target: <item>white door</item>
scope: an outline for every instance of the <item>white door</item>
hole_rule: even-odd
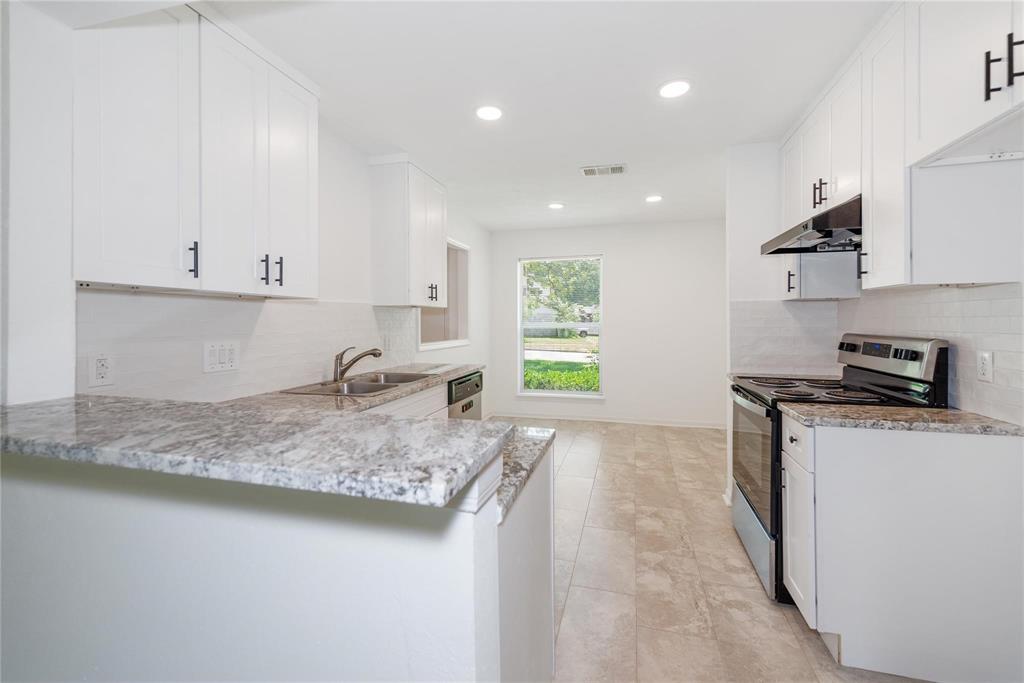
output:
[[[201,26],[202,134],[203,195],[202,200],[203,249],[202,256],[204,290],[269,295],[269,256],[267,252],[267,80],[269,67],[259,56],[204,19]]]
[[[832,194],[829,157],[829,127],[827,106],[820,106],[807,120],[803,127],[803,158],[802,162],[805,191],[805,202],[803,208],[802,220],[825,211],[832,204],[827,200]]]
[[[905,132],[904,9],[901,8],[863,54],[864,91],[863,110],[863,155],[864,162],[862,215],[863,219],[862,270],[862,287],[867,288],[909,284],[909,243],[910,227],[906,209],[907,173],[904,154]]]
[[[862,126],[861,116],[862,94],[861,60],[857,60],[831,91],[828,100],[829,124],[829,157],[831,169],[830,182],[827,188],[828,206],[835,207],[861,194],[862,148],[861,142]]]
[[[806,218],[805,204],[809,195],[807,186],[804,180],[802,161],[803,152],[801,131],[797,131],[783,147],[780,154],[781,160],[781,182],[782,196],[781,207],[782,223],[780,231],[786,230],[796,225]]]
[[[317,130],[318,120],[318,105],[316,97],[283,74],[270,67],[268,75],[268,159],[269,245],[271,282],[270,289],[272,295],[316,298],[318,291],[319,272],[318,250],[319,235],[318,220]]]
[[[204,246],[200,243],[199,100],[199,16],[183,6],[74,32],[74,156],[73,169],[74,275],[77,280],[172,288],[199,289],[201,281],[198,260]]]
[[[1007,36],[1013,29],[1014,3],[1009,0],[996,2],[916,2],[908,5],[907,21],[908,89],[908,163],[913,163],[962,137],[1007,110],[1013,101],[1013,88],[1007,87]],[[986,52],[1000,61],[986,64]]]
[[[783,532],[783,565],[784,583],[809,627],[816,628],[816,594],[813,475],[804,470],[788,453],[782,452],[783,480],[782,520]]]

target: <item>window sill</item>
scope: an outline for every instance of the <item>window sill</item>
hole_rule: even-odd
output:
[[[431,351],[444,349],[461,347],[470,345],[470,339],[459,339],[428,343],[420,343],[418,349],[420,351]]]
[[[565,398],[589,400],[604,400],[606,396],[602,393],[570,392],[546,391],[523,391],[521,390],[517,392],[517,397],[526,398],[536,398],[559,399]]]

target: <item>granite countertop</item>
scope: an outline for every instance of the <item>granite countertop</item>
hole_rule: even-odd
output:
[[[183,475],[443,507],[488,463],[500,455],[514,428],[507,423],[455,420],[409,419],[360,412],[480,369],[480,365],[446,366],[417,364],[389,371],[430,372],[433,376],[378,397],[308,396],[270,393],[218,403],[200,403],[90,395],[5,407],[0,412],[3,452]]]
[[[502,451],[503,465],[502,477],[497,493],[498,498],[499,522],[503,520],[543,456],[553,444],[556,430],[547,428],[516,426]]]
[[[1024,436],[1024,427],[973,413],[953,409],[840,404],[802,403],[783,403],[778,404],[782,413],[809,427],[815,426],[887,430],[920,431],[987,435]]]

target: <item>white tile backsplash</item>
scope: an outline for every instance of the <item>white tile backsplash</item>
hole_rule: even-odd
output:
[[[77,306],[77,367],[76,384],[78,392],[201,401],[219,401],[329,379],[334,354],[349,345],[361,350],[377,346],[385,350],[381,359],[367,358],[357,367],[366,370],[412,362],[417,351],[415,308],[376,308],[368,304],[315,301],[247,300],[209,297],[92,291],[79,292]],[[202,367],[202,342],[235,339],[241,343],[241,367],[234,372],[204,373]],[[94,388],[87,387],[87,359],[94,353],[109,353],[114,363],[114,386]]]
[[[835,359],[839,333],[836,301],[762,301],[730,301],[730,372],[766,373],[839,374],[840,368]]]
[[[865,291],[860,299],[841,301],[838,306],[839,329],[866,333],[891,334],[947,339],[950,343],[950,404],[961,409],[1024,425],[1024,349],[1022,345],[1024,303],[1021,283],[964,287],[939,287]],[[977,380],[977,351],[990,350],[994,355],[994,383],[984,383]]]

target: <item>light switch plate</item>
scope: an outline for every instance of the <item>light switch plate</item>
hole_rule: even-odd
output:
[[[978,381],[992,383],[994,378],[993,355],[992,351],[979,351],[977,357],[977,375]]]
[[[114,383],[114,369],[113,360],[109,354],[105,353],[101,353],[88,356],[88,385],[91,389],[93,387],[112,386]]]
[[[220,341],[207,341],[203,343],[203,369],[205,373],[221,372],[237,370],[240,366],[240,343],[236,340],[224,340]]]

